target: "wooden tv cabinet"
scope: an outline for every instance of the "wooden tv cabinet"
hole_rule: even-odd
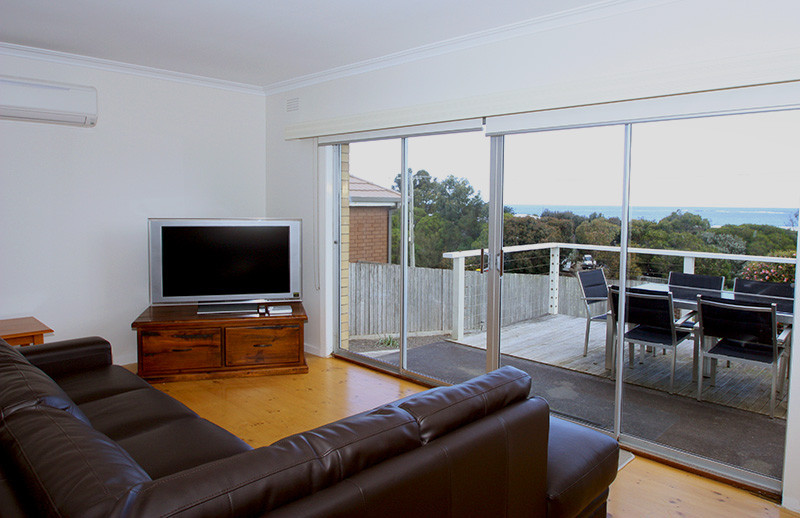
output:
[[[197,314],[197,305],[150,306],[131,325],[137,331],[139,376],[151,382],[259,375],[307,373],[308,369],[305,359],[303,326],[308,319],[301,302],[275,303],[292,305],[292,314],[267,316],[256,314]]]

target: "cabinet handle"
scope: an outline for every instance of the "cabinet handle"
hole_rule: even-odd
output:
[[[191,352],[192,350],[192,348],[175,348],[171,350],[173,351],[171,352]]]
[[[214,338],[214,333],[194,333],[188,332],[186,333],[179,333],[172,335],[175,339],[190,340],[209,340]]]
[[[253,344],[252,347],[257,348],[267,348],[273,346],[273,344]]]

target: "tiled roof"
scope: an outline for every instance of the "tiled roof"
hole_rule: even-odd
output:
[[[380,201],[394,203],[399,202],[401,198],[400,193],[356,177],[350,176],[349,190],[351,202],[361,202],[370,201],[375,202]]]

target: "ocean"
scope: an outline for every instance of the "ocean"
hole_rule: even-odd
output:
[[[750,208],[728,207],[665,207],[643,206],[641,207],[631,207],[631,218],[658,221],[678,210],[684,213],[689,212],[709,220],[711,226],[716,227],[725,225],[754,224],[769,225],[786,228],[797,228],[798,222],[798,208]],[[620,217],[621,207],[605,206],[540,205],[509,205],[517,215],[539,215],[545,210],[556,212],[568,211],[581,216],[588,216],[595,212],[607,217]]]

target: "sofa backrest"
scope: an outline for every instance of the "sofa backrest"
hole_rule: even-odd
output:
[[[548,410],[544,400],[527,400],[531,380],[526,373],[509,367],[456,386],[430,390],[388,405],[283,439],[271,445],[142,484],[127,507],[132,516],[171,516],[212,517],[224,515],[258,516],[332,487],[355,487],[349,483],[376,469],[390,478],[394,475],[419,487],[437,487],[424,495],[451,494],[439,486],[457,476],[475,480],[457,482],[455,493],[478,493],[477,487],[486,488],[485,481],[474,475],[489,463],[494,467],[493,476],[503,476],[502,485],[517,484],[517,488],[505,488],[515,495],[525,495],[524,505],[544,503],[544,483],[546,462]],[[344,497],[343,510],[360,504],[358,493],[336,491],[336,495]],[[444,436],[459,437],[449,444],[423,451],[422,444]],[[445,474],[445,481],[429,481],[434,474],[422,472],[436,466],[436,477]],[[415,497],[399,487],[389,488],[406,499]],[[446,472],[451,466],[460,464],[475,469],[458,469],[456,474]],[[488,415],[502,412],[503,418],[482,419]],[[536,476],[524,475],[530,469],[540,469]],[[489,501],[494,509],[502,495]],[[398,471],[382,468],[384,464],[396,466]],[[444,450],[454,452],[453,458],[447,458]],[[528,498],[530,491],[538,492],[538,496]],[[325,503],[326,513],[333,508]]]
[[[411,414],[418,422],[421,442],[425,444],[449,432],[486,416],[513,403],[526,399],[529,395],[531,384],[530,375],[509,365],[460,384],[432,389],[405,399],[397,405]]]
[[[267,515],[271,518],[317,517],[342,518],[377,516],[384,518],[430,517],[447,516],[454,517],[547,516],[546,500],[549,408],[542,398],[532,398],[517,402],[441,436],[423,446],[369,468],[335,485],[274,510]]]
[[[28,360],[15,348],[0,339],[0,395],[0,420],[21,408],[37,405],[44,405],[63,410],[88,424],[89,421],[80,409],[58,385],[46,374],[38,368],[30,364]]]
[[[151,479],[118,444],[67,412],[46,405],[24,406],[4,417],[0,423],[0,445],[3,451],[4,469],[13,476],[12,484],[25,489],[24,493],[32,495],[36,506],[35,516],[102,518],[109,517],[116,505],[127,497],[131,488]]]

